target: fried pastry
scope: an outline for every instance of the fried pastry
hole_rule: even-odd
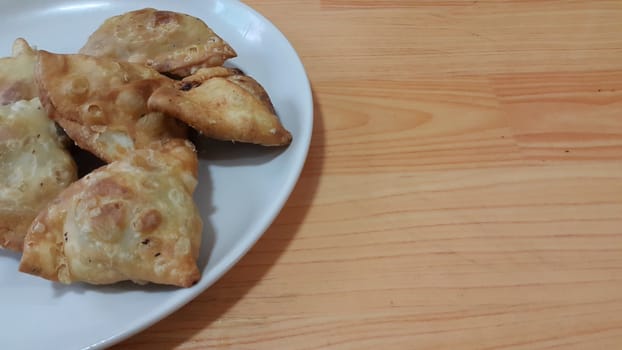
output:
[[[76,180],[77,168],[57,132],[54,122],[49,119],[41,106],[40,101],[36,98],[29,101],[24,100],[0,107],[0,246],[21,252],[26,231],[39,212],[64,189]]]
[[[284,128],[276,114],[268,95],[261,85],[252,78],[242,74],[240,70],[222,67],[202,68],[193,75],[183,79],[177,87],[169,86],[164,86],[154,91],[148,101],[148,106],[150,110],[158,111],[182,120],[208,137],[218,139],[259,144],[267,146],[278,146],[290,144],[292,138],[291,134]]]
[[[154,70],[140,64],[116,61],[108,58],[100,58],[83,55],[61,55],[39,50],[35,72],[35,76],[42,102],[50,117],[61,125],[70,138],[80,147],[89,151],[103,160],[109,162],[126,157],[131,151],[144,147],[155,140],[180,137],[185,137],[185,126],[159,112],[152,112],[147,109],[147,99],[155,89],[161,86],[173,84],[171,79],[163,76]]]
[[[204,67],[220,66],[228,59],[236,56],[235,51],[200,19],[184,14],[168,11],[161,11],[151,8],[128,12],[108,19],[90,36],[86,44],[81,48],[80,53],[89,55],[114,58],[119,60],[145,64],[160,72],[182,77],[188,76],[199,68]]]
[[[185,287],[193,285],[201,276],[196,263],[201,240],[202,222],[192,196],[197,183],[197,171],[198,161],[193,145],[188,141],[176,139],[154,143],[148,148],[135,151],[125,159],[113,162],[96,170],[73,184],[59,195],[33,222],[26,237],[23,256],[19,267],[20,271],[67,284],[78,281],[94,284],[109,284],[128,279],[138,283],[150,282]]]
[[[19,38],[14,41],[12,49],[12,57],[0,58],[0,105],[4,105],[23,100],[30,100],[39,96],[34,81],[34,69],[36,57],[36,51],[30,47],[28,43],[22,38]]]

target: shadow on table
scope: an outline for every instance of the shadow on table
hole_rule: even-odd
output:
[[[296,235],[305,219],[315,196],[323,167],[325,147],[324,122],[321,108],[314,92],[313,96],[314,112],[314,122],[313,133],[308,157],[299,180],[286,204],[269,229],[242,260],[204,293],[194,300],[170,316],[116,347],[119,350],[131,344],[133,349],[142,348],[153,350],[174,348],[183,343],[219,319],[242,299],[271,269]]]

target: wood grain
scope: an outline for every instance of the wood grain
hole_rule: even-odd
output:
[[[173,315],[115,347],[119,349],[538,349],[620,349],[622,343],[622,1],[535,1],[251,0],[246,1],[280,27],[299,52],[313,84],[316,109],[314,135],[308,160],[297,187],[277,220],[246,257],[209,290]]]

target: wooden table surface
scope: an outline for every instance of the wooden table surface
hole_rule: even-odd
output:
[[[212,287],[182,309],[143,332],[116,346],[122,349],[622,349],[622,1],[568,0],[525,1],[393,0],[247,0],[249,4],[277,25],[297,48],[311,80],[315,99],[315,126],[309,157],[299,182],[281,214],[248,255]]]

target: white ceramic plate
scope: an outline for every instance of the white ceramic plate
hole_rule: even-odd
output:
[[[236,49],[238,57],[230,62],[254,77],[266,88],[284,124],[293,134],[293,143],[286,149],[269,149],[240,144],[215,144],[200,162],[199,185],[195,197],[204,221],[203,241],[199,263],[204,275],[196,286],[186,289],[157,286],[138,286],[128,283],[102,287],[80,285],[63,286],[17,272],[19,255],[0,250],[0,348],[5,349],[89,349],[109,346],[140,331],[181,307],[212,284],[241,258],[269,226],[284,204],[299,177],[309,146],[313,119],[311,90],[303,67],[297,55],[284,36],[266,19],[242,3],[233,0],[137,1],[73,1],[51,0],[24,1],[0,0],[0,55],[9,56],[12,42],[16,37],[23,37],[38,48],[64,53],[76,52],[96,28],[108,17],[131,10],[147,7],[183,12],[201,18]]]

